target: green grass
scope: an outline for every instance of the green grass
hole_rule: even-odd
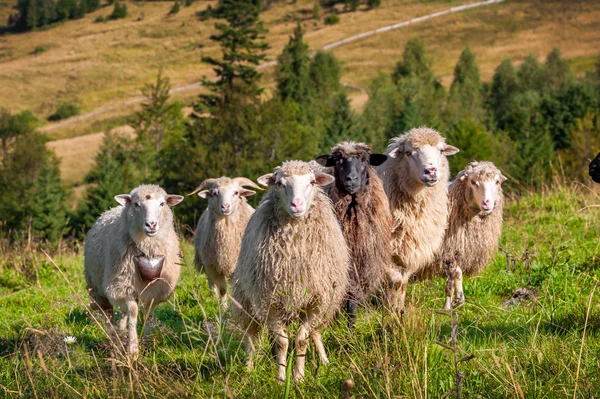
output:
[[[210,297],[204,276],[196,273],[192,266],[193,248],[185,243],[182,279],[172,299],[157,309],[158,324],[150,341],[145,343],[138,363],[123,357],[121,343],[111,344],[100,325],[84,307],[88,302],[84,286],[81,255],[55,256],[56,266],[41,254],[6,253],[0,271],[0,396],[11,397],[143,397],[243,397],[266,398],[284,397],[286,385],[274,381],[275,371],[267,334],[263,334],[254,371],[246,370],[240,334],[232,327],[228,314],[219,316],[215,301]],[[573,397],[578,369],[577,399],[600,396],[600,293],[596,289],[600,267],[599,247],[600,217],[598,208],[579,209],[598,202],[598,196],[588,189],[574,186],[550,189],[509,201],[505,213],[505,224],[501,245],[509,259],[500,251],[481,277],[465,280],[466,304],[458,309],[457,359],[472,353],[476,358],[457,364],[462,376],[463,397],[503,398],[508,397],[545,398]],[[355,384],[351,393],[355,398],[453,397],[454,377],[453,352],[435,342],[451,345],[451,318],[439,311],[444,301],[443,280],[412,284],[409,288],[407,313],[399,319],[372,307],[361,309],[355,331],[349,330],[343,320],[324,329],[324,342],[332,364],[319,367],[313,351],[309,349],[305,382],[289,385],[289,398],[342,397],[341,382],[350,378]],[[536,299],[508,309],[501,304],[523,285],[535,293]],[[68,346],[61,340],[68,335],[76,336],[78,343]]]

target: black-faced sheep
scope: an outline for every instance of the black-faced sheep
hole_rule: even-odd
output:
[[[204,181],[188,196],[197,193],[202,198],[208,199],[208,206],[199,219],[194,238],[195,255],[194,262],[197,270],[206,272],[209,287],[223,306],[226,302],[227,280],[233,275],[239,254],[243,234],[247,224],[254,210],[247,202],[245,197],[254,195],[256,191],[248,190],[242,186],[247,186],[260,189],[255,183],[244,177],[231,178],[223,177],[216,179],[212,178]],[[207,190],[199,191],[207,187]]]
[[[288,161],[271,173],[260,177],[257,182],[269,188],[250,220],[244,234],[238,263],[232,279],[233,315],[246,332],[244,339],[250,362],[253,354],[255,338],[260,325],[266,324],[274,336],[277,348],[278,380],[285,380],[287,351],[289,340],[285,328],[294,320],[301,321],[295,340],[297,359],[293,375],[296,380],[303,378],[308,336],[312,338],[322,362],[328,361],[318,328],[339,309],[347,290],[348,278],[349,251],[329,199],[320,187],[334,181],[332,176],[314,171],[306,162]]]
[[[93,305],[102,309],[108,314],[112,314],[114,306],[122,311],[118,327],[124,331],[129,321],[127,351],[135,355],[138,351],[138,336],[137,332],[138,302],[152,314],[153,308],[170,297],[174,290],[180,275],[179,240],[174,228],[173,215],[170,206],[175,206],[183,200],[182,196],[168,194],[157,185],[141,185],[128,194],[117,195],[115,199],[121,206],[108,210],[101,215],[87,235],[84,248],[84,269],[87,286]]]
[[[498,168],[491,162],[472,162],[458,174],[455,180],[449,186],[449,219],[441,251],[437,261],[422,271],[423,277],[440,276],[445,274],[447,276],[445,309],[450,309],[452,305],[452,295],[454,290],[457,304],[465,301],[462,283],[462,275],[471,276],[480,274],[486,265],[491,261],[498,246],[502,228],[504,199],[501,185],[506,179]],[[451,261],[448,265],[443,265],[444,260]],[[460,259],[455,259],[458,253]]]
[[[377,170],[382,180],[388,198],[393,219],[392,238],[392,250],[397,269],[391,269],[388,273],[388,281],[390,285],[390,305],[403,311],[408,279],[424,267],[430,264],[441,247],[448,217],[448,193],[449,166],[446,156],[457,153],[459,149],[445,143],[445,139],[434,129],[423,127],[413,129],[391,141],[385,152],[388,158]]]
[[[322,155],[316,159],[320,165],[333,169],[335,180],[334,184],[329,185],[326,190],[333,203],[334,210],[340,222],[351,253],[351,262],[349,270],[349,288],[347,302],[347,309],[352,324],[356,316],[357,304],[374,294],[392,263],[391,250],[391,226],[392,220],[388,200],[381,181],[373,166],[381,165],[388,157],[382,154],[371,154],[371,147],[363,143],[349,142],[342,142],[333,147],[329,155]]]

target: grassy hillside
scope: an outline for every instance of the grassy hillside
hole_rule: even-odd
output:
[[[55,255],[55,264],[42,255],[24,252],[22,256],[3,256],[0,271],[0,396],[7,397],[187,397],[328,397],[341,397],[340,383],[348,378],[354,382],[353,397],[418,398],[453,397],[454,377],[453,352],[435,343],[450,344],[451,330],[450,317],[438,311],[443,305],[443,282],[439,280],[410,285],[407,312],[401,320],[375,308],[361,309],[356,329],[350,331],[342,320],[325,329],[324,340],[332,364],[320,367],[310,349],[305,383],[285,385],[274,381],[275,369],[267,336],[263,337],[255,370],[246,370],[239,333],[233,332],[228,313],[220,316],[207,288],[205,277],[194,271],[192,247],[186,243],[182,279],[172,300],[157,309],[158,324],[150,341],[144,342],[140,360],[135,363],[123,356],[121,343],[110,344],[96,315],[88,313],[81,255]],[[472,354],[476,358],[458,363],[464,397],[498,398],[502,397],[531,398],[598,397],[600,393],[600,306],[598,293],[600,214],[597,208],[584,206],[598,203],[598,195],[584,186],[557,186],[540,194],[532,194],[508,202],[501,246],[509,257],[499,252],[483,276],[465,281],[467,303],[456,310],[458,317],[457,359]],[[530,290],[534,296],[516,305],[505,304],[521,286]],[[66,335],[76,336],[77,343],[69,345],[62,341]],[[4,255],[18,255],[15,249]]]

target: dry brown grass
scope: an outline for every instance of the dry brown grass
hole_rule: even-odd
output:
[[[195,14],[210,4],[215,7],[216,1],[195,2],[191,7],[182,7],[178,14],[166,17],[173,2],[127,2],[130,15],[127,19],[102,23],[93,23],[97,16],[110,14],[110,6],[100,9],[82,19],[68,22],[47,30],[20,34],[10,34],[0,37],[0,70],[0,86],[4,89],[0,101],[0,105],[15,111],[30,109],[38,115],[47,116],[62,102],[74,102],[80,106],[82,113],[138,95],[143,84],[152,81],[159,67],[163,66],[174,87],[197,81],[204,75],[210,76],[211,70],[200,60],[203,55],[219,55],[219,48],[209,40],[215,20],[199,21]],[[279,3],[261,15],[269,32],[267,39],[271,46],[270,58],[274,59],[284,46],[295,25],[294,15],[305,18],[306,40],[313,49],[363,31],[430,13],[472,0],[433,1],[422,5],[410,0],[388,0],[377,10],[341,14],[341,24],[326,27],[322,22],[317,23],[310,15],[313,0],[299,0],[295,4]],[[47,46],[48,50],[37,55],[31,54],[37,46]]]

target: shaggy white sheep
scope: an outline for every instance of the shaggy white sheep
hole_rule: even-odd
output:
[[[248,190],[242,186],[248,186],[260,189],[255,183],[244,177],[231,178],[223,177],[216,179],[212,178],[204,181],[188,196],[196,193],[202,198],[208,199],[208,206],[199,219],[194,238],[195,255],[194,262],[197,270],[206,272],[209,288],[214,292],[216,299],[220,301],[222,305],[226,305],[227,279],[231,278],[236,265],[241,245],[242,237],[247,224],[254,210],[247,202],[246,197],[254,195],[256,191]],[[201,191],[204,187],[209,189]]]
[[[449,166],[446,156],[457,153],[459,149],[445,143],[445,139],[434,129],[422,127],[413,129],[391,141],[385,152],[388,158],[377,170],[380,175],[390,203],[390,207],[394,221],[392,231],[392,250],[397,269],[390,269],[387,276],[390,284],[390,305],[399,310],[403,310],[408,281],[411,276],[433,261],[442,244],[448,216],[448,193]]]
[[[121,206],[108,210],[101,215],[87,235],[84,247],[84,269],[87,286],[93,304],[111,315],[115,306],[122,312],[118,327],[124,331],[129,320],[127,351],[131,354],[138,354],[138,336],[137,332],[138,302],[152,314],[154,307],[171,296],[179,279],[180,271],[179,257],[180,251],[179,240],[174,228],[172,212],[169,207],[177,205],[183,200],[183,196],[167,194],[161,187],[154,185],[141,185],[128,194],[117,195],[115,199]]]
[[[297,357],[293,377],[297,380],[303,378],[308,336],[312,338],[323,364],[328,361],[318,328],[338,310],[345,295],[348,283],[349,250],[329,199],[320,187],[334,181],[332,176],[314,171],[306,162],[288,161],[271,173],[258,178],[258,183],[270,187],[250,220],[244,234],[238,263],[232,279],[232,295],[236,302],[232,308],[232,314],[246,332],[244,339],[251,365],[256,335],[260,326],[266,324],[274,336],[277,347],[278,380],[285,380],[287,351],[289,340],[285,328],[294,320],[300,320],[300,326],[296,334],[295,346]]]

